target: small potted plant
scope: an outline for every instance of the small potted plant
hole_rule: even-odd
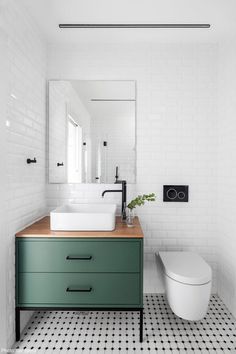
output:
[[[147,194],[139,195],[134,199],[127,205],[127,209],[126,222],[128,227],[132,227],[134,226],[133,222],[134,218],[134,210],[137,206],[141,206],[144,205],[146,201],[154,201],[156,200],[156,196],[155,193],[150,193],[152,194]]]

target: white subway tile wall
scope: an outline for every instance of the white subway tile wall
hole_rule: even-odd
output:
[[[48,122],[49,132],[48,134],[50,143],[49,148],[49,167],[48,176],[50,183],[66,183],[68,179],[66,166],[67,164],[67,149],[65,144],[67,133],[67,122],[66,118],[69,114],[79,125],[83,127],[83,140],[90,132],[90,117],[86,109],[77,94],[77,93],[69,81],[54,81],[49,83],[48,93],[50,97],[48,107],[49,105],[48,114],[50,118]],[[58,168],[57,163],[59,162],[65,165]]]
[[[216,110],[217,98],[217,44],[135,44],[82,44],[78,46],[49,45],[48,79],[105,80],[137,80],[137,185],[128,185],[129,198],[139,193],[156,192],[158,201],[142,207],[138,210],[145,236],[145,253],[147,261],[153,262],[155,250],[192,250],[201,254],[213,266],[213,292],[216,292],[216,223],[217,137]],[[50,209],[65,202],[101,201],[101,191],[113,185],[47,185],[47,202]],[[188,184],[190,189],[189,203],[162,203],[162,188],[163,184]],[[120,195],[106,195],[104,202],[120,201]],[[155,286],[155,291],[163,288]]]
[[[115,105],[123,105],[119,112],[120,114],[118,118],[118,109],[114,105],[112,111],[110,108],[110,114],[104,115],[99,114],[91,119],[91,133],[93,150],[93,177],[97,175],[98,153],[100,154],[101,164],[101,177],[100,181],[104,183],[112,183],[115,179],[116,166],[119,167],[118,171],[119,179],[125,179],[129,183],[134,183],[135,181],[136,164],[135,141],[135,102],[119,102]],[[104,149],[103,141],[107,141],[107,145]],[[91,181],[95,182],[95,178]]]
[[[236,151],[235,124],[236,99],[236,69],[235,65],[236,55],[236,41],[233,40],[220,44],[219,61],[219,137],[218,143],[219,149],[219,159],[218,184],[219,188],[218,219],[218,280],[218,291],[221,298],[236,318],[236,225],[235,221],[236,205]]]
[[[9,0],[3,2],[0,17],[3,29],[7,37],[7,52],[9,63],[8,92],[6,127],[7,151],[7,184],[6,188],[7,194],[7,265],[7,283],[4,287],[5,297],[2,301],[6,307],[6,318],[0,318],[6,324],[7,342],[8,348],[14,342],[15,336],[14,330],[15,324],[15,280],[14,261],[15,257],[14,236],[17,231],[41,216],[45,213],[45,168],[46,124],[46,106],[45,102],[46,92],[46,46],[43,39],[31,19],[17,1]],[[37,158],[37,163],[27,165],[26,158]],[[25,313],[22,317],[22,326],[26,323],[30,314]]]
[[[6,326],[6,293],[4,287],[6,283],[7,269],[7,239],[6,210],[6,151],[6,131],[5,126],[6,122],[7,92],[8,65],[7,54],[7,39],[5,34],[0,27],[0,79],[0,125],[0,194],[1,198],[0,209],[0,237],[1,241],[0,252],[0,282],[1,286],[0,297],[0,312],[1,316],[0,327],[0,347],[6,346],[7,331]]]

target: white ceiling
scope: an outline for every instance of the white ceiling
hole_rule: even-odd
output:
[[[43,32],[49,44],[50,43],[113,42],[153,41],[164,42],[187,41],[214,42],[226,37],[236,35],[236,0],[18,0],[22,3]],[[58,23],[209,23],[213,26],[209,29],[58,29]]]
[[[94,81],[96,80],[88,81],[79,81],[75,80],[70,82],[92,118],[99,118],[108,117],[111,119],[125,117],[135,117],[135,102],[131,101],[104,101],[106,102],[98,101],[91,101],[91,99],[116,99],[135,100],[135,81]]]
[[[73,87],[76,91],[79,96],[84,100],[89,102],[92,99],[126,99],[135,100],[135,81],[115,80],[107,81],[109,80],[93,80],[89,81],[77,80],[73,80],[75,81],[70,81]]]

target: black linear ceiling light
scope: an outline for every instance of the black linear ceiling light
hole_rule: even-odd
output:
[[[201,24],[195,23],[197,24],[59,24],[59,28],[65,29],[70,28],[86,29],[89,28],[118,28],[145,28],[149,29],[154,28],[159,28],[159,29],[163,28],[167,28],[178,29],[178,28],[185,29],[189,29],[199,28],[201,29],[206,28],[210,28],[211,24]]]
[[[134,102],[137,100],[133,99],[114,99],[98,98],[93,98],[89,101],[94,102],[121,102],[119,101],[127,102],[125,101],[130,102]]]

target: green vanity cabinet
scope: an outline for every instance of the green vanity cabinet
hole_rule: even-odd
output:
[[[16,237],[16,331],[17,341],[20,337],[20,310],[51,310],[60,309],[87,310],[140,311],[140,340],[142,341],[143,292],[143,239],[139,237],[124,237],[120,238],[104,237],[47,237],[22,237]]]
[[[114,307],[142,307],[142,240],[136,239],[89,239],[53,238],[22,238],[16,240],[16,273],[17,307],[30,307],[34,306],[41,307],[53,306],[64,307],[77,306],[82,307],[86,306],[97,307],[101,306]]]

